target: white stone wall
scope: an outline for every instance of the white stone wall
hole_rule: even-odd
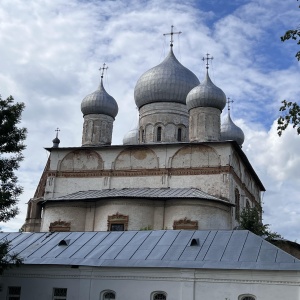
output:
[[[213,196],[235,203],[235,189],[239,190],[241,197],[241,209],[245,207],[247,198],[252,206],[260,203],[260,193],[258,185],[237,152],[230,143],[196,143],[194,144],[140,145],[135,147],[119,146],[87,148],[63,149],[51,149],[50,166],[45,189],[44,200],[51,199],[80,191],[106,189],[139,188],[197,188]],[[93,213],[89,212],[89,217],[85,216],[85,211],[79,213],[86,217],[73,230],[107,230],[107,216],[103,219],[106,212],[101,213],[96,207],[93,214],[97,214],[102,221],[96,226],[90,220]],[[137,230],[149,226],[154,229],[160,229],[171,226],[172,222],[165,225],[166,221],[160,218],[153,212],[145,211],[144,215],[151,216],[151,222],[141,214],[142,221],[130,228]],[[58,221],[59,217],[64,221],[69,221],[62,217],[67,215],[69,219],[77,219],[78,212],[74,210],[75,215],[71,216],[69,211],[63,216],[60,211],[52,210],[46,206],[42,230],[48,230],[50,222]],[[226,219],[221,212],[219,218],[213,218],[216,222],[213,228],[223,226],[230,230],[228,218],[231,218],[232,229],[237,225],[234,214],[234,209],[227,213]],[[135,208],[129,205],[125,210],[132,214],[137,208],[138,212],[140,207]],[[181,214],[173,215],[178,219]],[[207,226],[213,226],[209,222]],[[156,208],[161,213],[160,209]]]
[[[53,288],[67,288],[67,300],[99,300],[102,292],[109,290],[116,292],[116,300],[148,299],[152,300],[151,295],[158,290],[167,294],[167,300],[226,300],[239,300],[240,295],[252,295],[258,300],[270,300],[279,299],[298,300],[300,293],[300,274],[296,271],[274,271],[218,270],[150,268],[113,268],[87,267],[71,268],[71,266],[24,266],[20,268],[15,268],[7,271],[0,279],[0,299],[6,299],[8,286],[21,286],[21,299],[44,300],[52,300]]]

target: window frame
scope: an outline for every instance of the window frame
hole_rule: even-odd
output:
[[[167,293],[163,291],[155,291],[151,293],[151,300],[161,300],[159,299],[155,299],[155,297],[159,295],[162,295],[166,298],[164,299],[160,299],[163,300],[167,300]]]
[[[67,300],[67,293],[68,289],[66,288],[57,287],[53,287],[52,296],[52,300]],[[65,296],[56,296],[55,293],[56,290],[65,290],[66,294]]]
[[[8,286],[7,289],[7,295],[6,299],[9,300],[20,300],[21,298],[21,286]],[[17,289],[19,290],[18,293],[12,293],[10,290],[12,289]]]
[[[118,298],[116,296],[116,292],[112,290],[103,290],[102,292],[101,290],[100,296],[100,300],[105,300],[109,299],[110,300],[109,298],[105,298],[106,294],[110,293],[114,294],[114,299]]]
[[[241,294],[243,295],[239,295],[238,300],[255,300],[257,299],[256,296],[255,296],[251,294]],[[249,298],[251,299],[246,299]]]

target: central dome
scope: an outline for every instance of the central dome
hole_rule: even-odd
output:
[[[168,55],[162,63],[144,73],[139,79],[135,87],[134,96],[137,107],[140,108],[146,104],[158,102],[173,102],[186,104],[186,96],[195,86],[199,85],[199,81],[195,74],[181,64],[176,58],[171,47],[171,49]]]

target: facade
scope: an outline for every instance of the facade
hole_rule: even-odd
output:
[[[0,239],[11,240],[12,250],[19,253],[25,259],[22,268],[7,271],[0,279],[0,299],[102,299],[148,299],[152,300],[203,299],[250,300],[267,299],[300,299],[299,280],[300,263],[297,259],[249,232],[237,230],[241,210],[247,207],[261,208],[261,193],[265,189],[243,151],[244,133],[231,121],[230,112],[222,125],[220,116],[226,104],[226,95],[210,79],[208,69],[209,55],[205,77],[201,84],[195,75],[178,61],[173,52],[172,37],[170,51],[162,63],[144,73],[138,80],[134,91],[135,103],[139,110],[139,125],[124,136],[123,145],[111,145],[114,120],[118,112],[117,101],[105,91],[102,78],[98,89],[83,99],[81,107],[84,118],[81,147],[60,148],[58,136],[53,141],[53,147],[48,149],[50,155],[33,198],[29,200],[27,215],[22,233],[0,234]]]

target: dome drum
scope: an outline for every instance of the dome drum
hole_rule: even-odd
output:
[[[221,113],[219,109],[210,107],[198,107],[190,110],[189,131],[190,142],[195,142],[195,141],[199,142],[220,141],[220,115]]]
[[[140,128],[140,143],[149,143],[164,142],[168,143],[187,142],[188,140],[188,136],[189,116],[185,105],[178,103],[172,103],[166,102],[164,103],[154,103],[148,104],[144,106],[140,109],[140,120],[139,124]]]
[[[101,114],[90,114],[84,116],[83,132],[82,139],[82,146],[89,146],[106,145],[110,145],[112,140],[112,135],[114,118],[110,116]]]

